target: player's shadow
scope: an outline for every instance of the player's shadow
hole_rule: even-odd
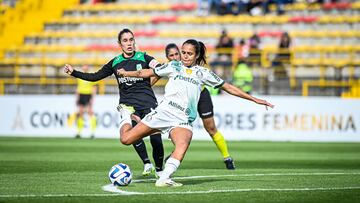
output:
[[[358,169],[358,162],[346,161],[338,159],[311,160],[293,160],[288,159],[284,160],[268,160],[266,161],[262,160],[256,161],[258,160],[251,161],[235,160],[235,165],[237,169],[265,169],[263,168],[270,169],[295,169],[293,168],[300,169]],[[226,170],[224,163],[217,161],[197,161],[195,162],[190,161],[184,162],[181,166],[181,168],[192,169],[222,169]]]
[[[217,178],[191,179],[178,179],[174,178],[175,181],[181,183],[185,185],[197,185],[205,183],[212,183],[221,182],[225,181],[229,183],[229,182],[233,182],[235,184],[233,185],[241,183],[243,184],[247,182],[252,182],[250,183],[259,182],[264,182],[264,180],[256,179],[250,179],[247,177],[245,178],[239,178],[235,179],[227,178]],[[268,181],[270,180],[265,180]]]

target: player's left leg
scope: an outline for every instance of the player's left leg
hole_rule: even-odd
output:
[[[79,108],[77,115],[77,120],[76,118],[77,124],[77,131],[76,138],[81,138],[81,133],[84,127],[84,118],[83,120],[84,106],[82,105],[78,105],[78,110]]]
[[[226,166],[226,168],[231,170],[236,168],[235,167],[234,162],[228,151],[228,149],[226,141],[224,138],[224,137],[221,132],[217,129],[215,124],[214,117],[211,117],[207,118],[203,118],[202,120],[205,128],[211,137],[213,141],[222,155],[224,159],[224,162]]]
[[[157,180],[155,185],[159,187],[174,187],[183,186],[181,185],[183,184],[174,182],[170,177],[177,169],[180,165],[181,160],[182,161],[189,146],[192,138],[192,131],[188,129],[179,127],[175,127],[170,133],[170,137],[173,142],[175,146],[175,150],[172,153],[170,158],[166,161],[165,166],[165,167],[158,180]]]
[[[95,117],[93,110],[92,103],[91,101],[87,107],[87,111],[90,119],[90,130],[91,134],[90,138],[93,139],[95,138],[95,131],[97,126],[96,115]]]

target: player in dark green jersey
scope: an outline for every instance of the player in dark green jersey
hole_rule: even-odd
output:
[[[111,60],[95,73],[86,73],[75,70],[71,65],[66,64],[64,70],[66,73],[74,77],[89,81],[98,81],[113,74],[116,78],[118,84],[120,97],[119,104],[123,107],[130,109],[133,113],[133,126],[136,125],[136,120],[140,120],[153,109],[157,106],[157,101],[150,84],[150,78],[119,77],[116,71],[121,68],[130,71],[135,71],[137,70],[154,68],[161,65],[153,57],[148,55],[144,52],[135,51],[135,40],[134,35],[130,29],[124,29],[118,33],[118,43],[123,53]],[[163,145],[160,132],[150,136],[150,141],[153,148],[153,155],[156,171],[162,171],[164,152]],[[133,144],[133,145],[142,160],[144,164],[144,168],[143,175],[146,176],[153,172],[154,168],[149,159],[144,141],[142,139]]]

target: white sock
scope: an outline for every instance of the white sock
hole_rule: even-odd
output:
[[[180,161],[174,158],[171,157],[166,161],[164,170],[163,170],[159,179],[160,180],[168,179],[172,174],[176,171],[180,164]]]

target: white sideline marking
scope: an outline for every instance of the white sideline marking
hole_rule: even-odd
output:
[[[263,176],[311,176],[330,175],[360,175],[360,172],[349,173],[337,172],[330,172],[328,173],[322,172],[320,173],[274,173],[254,174],[236,174],[222,175],[218,175],[198,176],[178,177],[176,177],[172,178],[176,180],[188,179],[192,179],[211,178],[232,177],[244,177]],[[134,180],[131,182],[152,182],[157,180],[154,178],[150,179],[140,179]]]
[[[122,190],[111,184],[101,187],[105,191],[116,193],[120,195],[162,195],[193,194],[206,194],[213,193],[234,192],[247,192],[268,191],[279,191],[277,192],[286,191],[321,191],[340,190],[353,190],[360,189],[360,186],[352,187],[346,187],[320,188],[252,188],[236,189],[218,190],[196,191],[189,191],[167,192],[129,192]]]
[[[324,187],[316,188],[248,188],[238,189],[218,190],[196,191],[189,191],[167,192],[131,192],[122,190],[110,184],[102,187],[103,190],[112,193],[104,193],[82,194],[36,194],[4,195],[0,194],[0,198],[26,198],[49,197],[105,197],[109,196],[130,195],[155,195],[188,194],[206,194],[210,193],[233,192],[245,192],[268,191],[319,191],[342,190],[355,190],[360,189],[360,186],[350,187],[338,187],[322,188]],[[360,172],[349,173],[335,172],[333,173],[281,173],[247,174],[240,174],[218,175],[199,176],[179,177],[175,177],[174,179],[182,180],[183,179],[193,179],[210,178],[233,177],[240,177],[263,176],[307,176],[330,175],[360,175]],[[133,180],[133,182],[145,182],[154,181],[157,179],[140,179],[136,180]]]

